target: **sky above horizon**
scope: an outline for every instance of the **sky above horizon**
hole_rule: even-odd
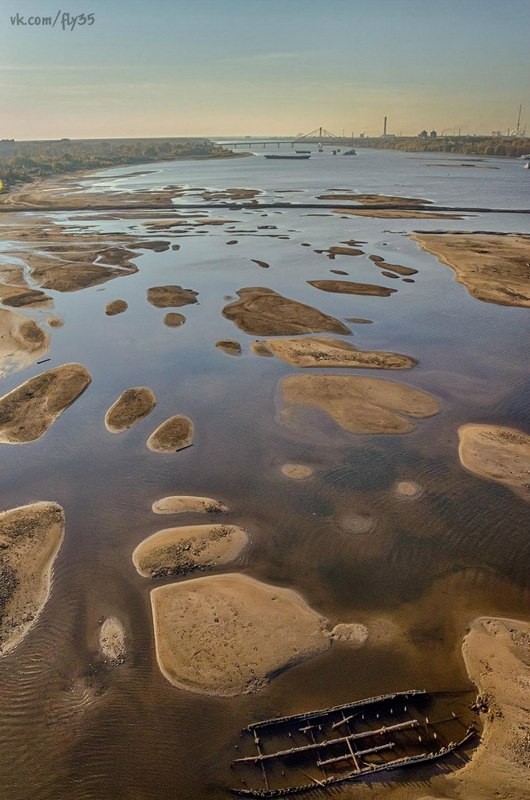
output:
[[[111,0],[69,0],[66,10],[48,0],[4,0],[0,14],[0,138],[24,139],[173,136],[296,135],[322,126],[334,133],[381,135],[384,115],[388,117],[388,133],[414,135],[423,129],[471,134],[515,130],[520,103],[522,107],[521,126],[530,132],[530,0],[349,0]],[[57,18],[56,26],[20,24],[33,16]],[[94,13],[94,22],[69,29],[74,15]]]

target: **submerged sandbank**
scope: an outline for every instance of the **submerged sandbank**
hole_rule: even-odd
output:
[[[123,663],[126,653],[126,639],[125,630],[120,620],[115,617],[108,617],[102,622],[99,633],[99,646],[106,662],[113,666]]]
[[[224,513],[229,511],[228,507],[220,501],[212,498],[206,497],[182,495],[175,495],[161,498],[153,503],[152,507],[152,511],[157,514],[173,514],[191,512],[218,513]]]

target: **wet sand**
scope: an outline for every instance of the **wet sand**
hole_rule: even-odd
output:
[[[458,282],[463,284],[474,297],[483,301],[502,305],[530,307],[530,236],[521,234],[445,233],[437,234],[415,233],[412,237],[422,249],[432,254],[454,270]]]
[[[107,412],[105,418],[105,425],[108,431],[112,433],[118,433],[127,430],[146,416],[152,411],[156,404],[156,398],[152,390],[147,387],[134,387],[124,391]]]
[[[28,443],[40,438],[66,409],[83,393],[91,381],[91,376],[85,368],[78,364],[66,364],[50,370],[30,379],[12,391],[0,398],[0,443],[9,444]]]
[[[194,429],[193,422],[187,417],[183,415],[177,415],[170,418],[164,422],[152,433],[147,442],[147,446],[151,451],[161,453],[166,453],[175,452],[187,448],[193,444]]]
[[[341,427],[353,433],[388,434],[408,433],[416,427],[407,417],[420,418],[433,416],[439,412],[439,405],[433,396],[415,388],[402,384],[374,378],[339,376],[322,376],[318,375],[304,376],[295,375],[283,378],[280,382],[281,403],[280,422],[289,423],[289,416],[285,414],[291,406],[295,406],[294,413],[305,407],[317,408],[327,414]]]
[[[460,427],[458,431],[459,439],[459,455],[462,465],[475,475],[507,486],[523,498],[530,501],[530,436],[521,431],[506,427],[490,425],[468,424]]]
[[[38,502],[0,513],[0,656],[5,655],[19,644],[36,622],[50,594],[52,568],[64,535],[64,512],[60,506],[51,502]]]
[[[306,368],[320,367],[365,368],[388,369],[409,369],[418,363],[412,358],[408,356],[390,352],[368,351],[361,351],[346,341],[325,337],[310,337],[302,339],[269,339],[265,341],[266,347],[276,356],[294,366]]]
[[[15,311],[7,309],[0,309],[0,377],[4,377],[9,374],[23,369],[39,360],[49,349],[50,339],[48,334],[33,320]]]
[[[396,289],[386,287],[378,285],[338,280],[310,280],[309,284],[323,291],[335,293],[387,297],[396,292]]]
[[[224,307],[222,314],[227,318],[231,320],[244,332],[257,335],[281,335],[298,334],[315,332],[350,333],[349,329],[338,320],[324,313],[313,307],[285,297],[269,288],[243,288],[236,292],[241,299]]]
[[[225,524],[208,524],[168,528],[157,532],[139,544],[133,552],[133,562],[139,574],[145,577],[156,578],[170,576],[181,576],[197,570],[202,570],[224,565],[234,561],[248,544],[248,534],[241,527]]]
[[[157,514],[173,514],[190,512],[209,513],[225,513],[230,509],[220,501],[209,497],[175,495],[161,498],[153,503],[152,507],[152,511]]]

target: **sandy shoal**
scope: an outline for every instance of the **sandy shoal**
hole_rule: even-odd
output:
[[[194,427],[192,420],[183,415],[177,415],[170,418],[164,422],[152,433],[147,442],[147,447],[154,452],[164,453],[175,452],[193,445]]]
[[[23,369],[39,360],[49,350],[49,335],[33,320],[15,311],[8,309],[0,309],[0,377],[4,377],[9,374]]]
[[[128,305],[126,301],[119,299],[109,302],[106,307],[105,312],[107,316],[114,316],[123,313],[128,309]]]
[[[218,500],[208,497],[180,495],[163,497],[152,504],[152,511],[157,514],[173,514],[190,512],[219,513],[223,513],[229,511],[228,507]]]
[[[465,424],[458,429],[459,441],[459,455],[462,465],[475,475],[506,485],[523,498],[530,500],[530,436],[518,430],[507,427],[481,424]]]
[[[147,289],[147,299],[149,303],[158,308],[181,307],[185,305],[198,303],[197,299],[198,293],[191,289],[185,289],[178,285],[168,285],[166,286],[158,286]]]
[[[348,201],[358,202],[362,205],[368,206],[373,205],[386,205],[396,207],[414,205],[430,205],[432,201],[423,199],[402,197],[398,196],[391,196],[375,194],[357,194],[350,192],[343,193],[337,192],[321,195],[317,199]]]
[[[170,312],[165,315],[164,320],[164,324],[169,327],[179,327],[187,321],[185,316],[177,312]]]
[[[346,334],[351,332],[343,323],[313,307],[285,297],[268,288],[255,287],[240,289],[237,293],[240,299],[226,306],[222,312],[225,317],[231,320],[244,332],[259,335],[284,335],[323,332]]]
[[[223,565],[234,561],[248,543],[248,535],[245,530],[235,525],[217,524],[208,524],[168,528],[157,532],[140,543],[133,552],[133,562],[139,574],[145,577],[157,578],[170,575],[181,576],[198,569],[204,569]]]
[[[332,211],[338,214],[360,216],[385,219],[405,219],[409,218],[422,219],[438,219],[461,220],[465,218],[461,215],[431,211],[403,209],[373,209],[361,208],[357,209],[347,208],[337,208]]]
[[[443,233],[437,234],[415,233],[412,237],[422,249],[434,255],[440,261],[453,269],[458,282],[466,286],[471,295],[483,301],[502,305],[530,307],[530,235],[516,234]]]
[[[156,398],[152,390],[147,387],[134,387],[124,391],[107,412],[105,418],[105,425],[108,431],[112,433],[118,433],[128,429],[134,425],[150,413],[156,405]]]
[[[287,338],[269,339],[265,341],[266,347],[275,355],[293,366],[309,368],[314,367],[339,367],[393,369],[406,369],[414,366],[418,363],[412,358],[408,356],[390,352],[370,351],[360,351],[352,345],[342,340],[325,337],[309,337],[302,339],[291,339]]]
[[[313,280],[308,282],[311,286],[327,292],[348,294],[363,295],[386,297],[396,292],[396,289],[377,285],[341,280],[335,280]]]
[[[242,351],[241,345],[238,341],[229,339],[221,340],[216,342],[216,347],[228,355],[238,356],[241,355]]]
[[[314,469],[308,465],[291,463],[282,464],[281,470],[282,474],[287,477],[296,480],[305,480],[311,477],[314,473]]]
[[[200,578],[156,588],[151,593],[157,660],[162,673],[175,686],[199,693],[230,696],[260,690],[274,674],[328,650],[331,642],[324,618],[311,609],[300,595],[291,590],[268,585],[240,573]]]
[[[282,407],[280,422],[289,406],[310,407],[316,408],[324,412],[343,428],[353,433],[390,434],[408,433],[416,427],[407,417],[420,418],[433,416],[439,412],[439,405],[432,395],[407,385],[374,378],[334,375],[330,376],[318,375],[292,375],[280,380],[280,391]]]
[[[126,652],[126,636],[124,627],[120,620],[116,617],[107,617],[102,624],[99,633],[99,643],[100,649],[106,661],[113,665],[124,663]]]
[[[31,442],[41,437],[63,412],[67,408],[80,396],[91,382],[91,376],[85,368],[78,364],[66,364],[50,370],[28,380],[7,394],[0,398],[0,443],[9,444],[17,444]]]
[[[21,641],[35,623],[47,600],[50,592],[52,568],[64,535],[64,512],[60,506],[51,502],[39,502],[12,509],[0,513],[0,655],[5,655]]]
[[[409,276],[417,274],[419,270],[398,264],[389,263],[382,257],[374,255],[370,255],[369,258],[376,266],[382,270],[390,270],[404,276]]]

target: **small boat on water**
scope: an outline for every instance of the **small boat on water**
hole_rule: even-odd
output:
[[[311,154],[311,151],[309,150],[295,150],[295,153],[298,154]]]
[[[241,736],[254,746],[253,755],[241,755],[232,762],[231,767],[239,776],[240,787],[230,789],[235,795],[260,798],[276,798],[309,791],[330,788],[343,783],[364,780],[373,775],[442,759],[468,743],[476,734],[473,725],[468,725],[453,711],[441,719],[431,719],[425,714],[434,711],[433,696],[424,690],[411,690],[371,698],[325,709],[262,721],[250,725],[241,732]]]
[[[357,155],[356,151],[355,149],[351,149],[344,152],[343,155],[349,155],[347,156]]]
[[[306,160],[310,158],[310,154],[267,154],[263,157],[266,159],[285,160]]]

